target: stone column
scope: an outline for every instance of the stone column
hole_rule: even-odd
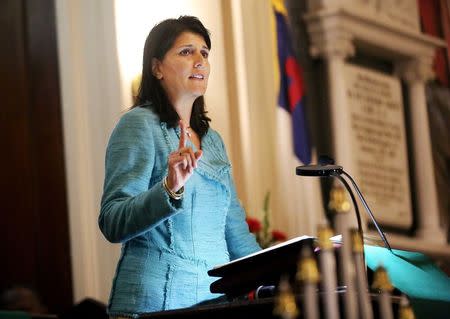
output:
[[[445,235],[440,226],[436,184],[434,172],[429,125],[425,92],[425,82],[433,77],[432,66],[432,57],[426,58],[417,58],[396,64],[396,72],[404,79],[408,86],[410,115],[409,119],[411,130],[412,144],[414,160],[414,168],[415,190],[414,195],[416,199],[418,219],[418,227],[416,233],[416,238],[425,239],[430,242],[441,243],[446,243]]]
[[[331,114],[331,123],[333,135],[333,144],[335,161],[338,165],[342,165],[344,168],[352,166],[352,153],[351,148],[348,142],[350,139],[350,120],[348,112],[342,112],[342,106],[347,103],[346,92],[346,80],[344,76],[345,59],[354,54],[355,48],[352,42],[352,35],[348,32],[339,29],[331,30],[329,29],[320,33],[311,32],[312,41],[310,50],[312,56],[323,58],[326,64],[329,109]],[[354,213],[345,215],[346,225],[354,227],[357,225],[356,219]]]
[[[347,102],[346,92],[345,65],[345,59],[354,54],[355,48],[352,42],[352,35],[348,32],[329,24],[322,32],[318,33],[311,32],[311,55],[315,57],[319,57],[323,58],[326,64],[329,109],[330,111],[333,136],[334,157],[337,164],[344,166],[344,169],[352,163],[352,155],[351,148],[348,142],[350,139],[350,120],[348,112],[342,112],[342,108]],[[344,214],[340,214],[336,216],[334,226],[337,233],[342,234],[344,243],[338,260],[341,270],[339,282],[347,286],[347,291],[344,298],[345,317],[350,319],[357,318],[358,314],[354,286],[354,267],[351,260],[351,242],[348,229],[352,227],[356,227],[357,223],[353,208],[352,211]]]
[[[316,36],[313,35],[311,47],[311,55],[315,57],[321,57],[325,60],[327,75],[329,109],[331,113],[331,120],[332,130],[335,134],[333,143],[335,154],[335,159],[337,163],[344,165],[351,162],[351,155],[348,151],[349,132],[346,128],[351,128],[347,112],[341,112],[340,108],[347,102],[346,95],[346,85],[344,76],[344,66],[346,57],[353,55],[355,50],[352,40],[351,34],[344,31],[337,30],[335,31],[329,31]]]

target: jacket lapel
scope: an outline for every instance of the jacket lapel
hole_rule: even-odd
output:
[[[198,173],[206,177],[208,177],[220,183],[225,184],[224,182],[228,180],[223,177],[230,171],[231,166],[227,158],[225,152],[221,148],[220,142],[213,139],[213,135],[211,133],[209,129],[208,131],[202,139],[202,145],[203,155],[200,160],[200,164],[197,169]]]

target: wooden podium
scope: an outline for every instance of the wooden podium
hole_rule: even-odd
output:
[[[256,318],[260,319],[273,318],[280,318],[272,313],[276,302],[275,298],[263,298],[265,299],[255,300],[225,302],[175,310],[151,313],[141,317],[144,318],[165,318],[176,319],[180,318],[187,319],[193,318],[198,319],[224,318],[243,319]],[[398,313],[398,307],[400,301],[398,297],[391,297],[392,301],[394,313]],[[372,295],[372,302],[374,309],[378,309],[376,295]],[[297,295],[297,303],[301,305],[302,295]],[[340,301],[342,304],[343,294],[346,292],[338,292]],[[374,319],[381,319],[377,313],[374,314]],[[341,318],[344,318],[343,313],[341,313]],[[321,318],[326,319],[322,314]]]
[[[275,287],[271,296],[249,301],[248,292],[253,291],[260,286],[277,286],[280,281],[281,276],[286,275],[294,286],[300,250],[305,247],[313,249],[314,237],[302,236],[223,265],[216,266],[207,273],[212,277],[221,277],[210,285],[211,292],[218,293],[218,298],[189,308],[151,313],[141,316],[147,318],[276,318],[273,312],[277,299]],[[450,318],[450,279],[434,265],[432,261],[423,254],[398,250],[389,251],[385,248],[365,245],[365,255],[369,274],[378,267],[380,263],[386,268],[397,294],[403,293],[409,297],[417,319],[440,318]],[[338,297],[340,318],[345,318],[343,313],[346,290],[337,288],[335,293]],[[379,294],[373,293],[369,295],[374,313],[374,318],[380,318],[378,301]],[[390,298],[395,316],[397,316],[401,296],[393,294]],[[325,319],[323,294],[319,290],[317,294],[321,318]],[[294,296],[301,315],[302,309],[303,295],[298,293]]]

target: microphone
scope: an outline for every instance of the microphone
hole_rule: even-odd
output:
[[[296,167],[296,175],[303,176],[330,177],[328,176],[336,177],[342,182],[350,194],[355,208],[356,216],[357,214],[359,232],[363,235],[361,224],[358,207],[352,191],[345,179],[340,175],[343,175],[348,178],[351,182],[366,211],[371,219],[385,245],[385,247],[392,252],[391,247],[368,205],[355,181],[349,174],[344,171],[342,166],[336,165],[329,165],[325,163],[334,164],[334,160],[330,157],[326,156],[320,156],[318,161],[326,165],[305,165]]]
[[[256,300],[265,298],[274,297],[276,294],[276,287],[273,285],[269,285],[271,286],[260,286],[256,289],[255,294],[255,298]]]
[[[296,169],[296,175],[303,176],[311,176],[326,177],[332,175],[340,175],[344,172],[342,166],[334,165],[305,165],[303,166],[298,166]]]

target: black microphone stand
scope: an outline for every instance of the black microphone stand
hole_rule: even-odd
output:
[[[381,229],[373,214],[366,201],[362,194],[362,193],[354,180],[348,173],[343,170],[342,173],[345,176],[350,180],[359,197],[372,221],[385,245],[385,246],[388,250],[392,252],[391,246],[390,245],[384,233]]]
[[[354,194],[351,189],[349,184],[347,182],[341,175],[343,175],[348,178],[351,182],[359,197],[366,211],[370,217],[378,232],[385,246],[388,250],[392,252],[391,246],[388,241],[375,218],[359,188],[353,178],[347,173],[343,170],[342,166],[334,165],[306,165],[302,166],[298,166],[296,169],[296,175],[303,176],[330,177],[329,176],[338,178],[344,185],[349,193],[351,197],[355,210],[357,217],[359,231],[363,239],[363,234],[360,215],[357,203]]]

